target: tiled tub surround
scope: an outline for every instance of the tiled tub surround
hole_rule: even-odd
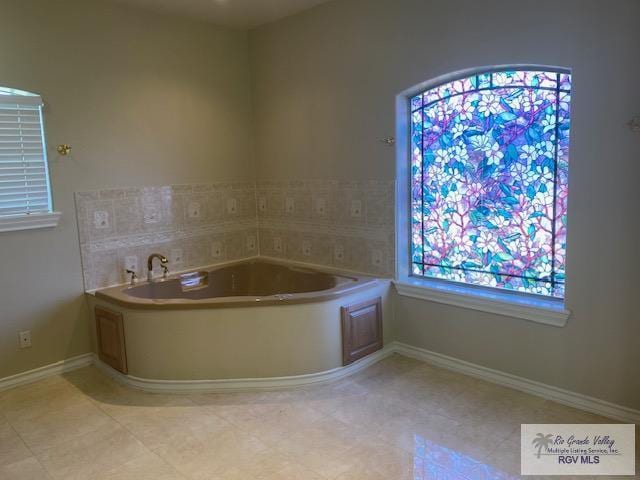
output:
[[[146,259],[151,252],[159,252],[168,256],[170,270],[177,271],[259,255],[256,216],[255,183],[249,182],[116,189],[76,193],[76,208],[85,284],[87,290],[123,283],[127,280],[125,269],[135,270],[141,279],[146,275]]]
[[[395,181],[376,181],[350,182],[313,180],[315,181],[258,181],[256,195],[259,226],[260,251],[261,255],[362,272],[387,277],[394,276],[394,203]]]
[[[151,252],[159,252],[168,256],[171,271],[178,271],[261,255],[361,272],[386,277],[392,276],[394,271],[394,181],[345,182],[313,180],[309,181],[271,181],[205,184],[113,189],[76,193],[76,208],[85,284],[87,291],[127,282],[126,269],[135,270],[141,279],[146,276],[146,259]]]

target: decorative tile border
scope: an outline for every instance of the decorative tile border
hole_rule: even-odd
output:
[[[256,185],[256,198],[259,223],[260,251],[262,255],[353,270],[388,277],[392,277],[395,270],[395,242],[394,211],[395,181],[367,181],[363,182],[321,181],[259,181]]]
[[[170,258],[169,267],[175,271],[262,255],[331,266],[389,277],[394,273],[394,181],[345,182],[335,181],[262,181],[113,189],[76,193],[76,210],[85,284],[87,290],[125,283],[127,269],[135,270],[141,279],[146,273],[146,259],[150,253],[159,252]]]
[[[256,256],[259,250],[255,200],[255,184],[250,182],[116,189],[76,193],[76,206],[85,288],[91,290],[126,282],[126,268],[136,271],[140,279],[146,275],[146,259],[150,253],[159,252],[169,257],[169,268],[174,271]]]

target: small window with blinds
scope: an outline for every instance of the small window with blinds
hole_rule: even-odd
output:
[[[10,88],[0,87],[0,231],[20,230],[56,226],[59,217],[58,213],[53,212],[45,143],[42,110],[42,99],[38,95]]]

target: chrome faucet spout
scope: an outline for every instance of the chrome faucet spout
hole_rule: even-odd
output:
[[[153,279],[153,273],[152,275],[153,267],[153,261],[155,258],[159,259],[162,266],[166,268],[166,264],[168,263],[168,259],[165,256],[158,253],[153,253],[148,257],[147,266],[148,271],[147,276],[147,280],[151,282]]]

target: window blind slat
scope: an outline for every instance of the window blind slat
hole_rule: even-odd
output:
[[[22,206],[25,211],[32,207],[42,207],[48,205],[48,197],[40,197],[28,198],[24,198],[16,199],[10,202],[9,201],[0,203],[0,210],[5,210],[19,208]]]
[[[17,204],[14,206],[8,207],[4,207],[0,206],[0,215],[5,215],[25,213],[31,213],[49,211],[48,202],[41,202],[39,203],[29,203],[28,208],[23,204]]]

